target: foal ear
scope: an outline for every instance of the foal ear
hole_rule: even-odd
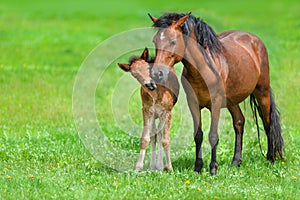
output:
[[[131,65],[127,64],[118,63],[118,65],[120,68],[126,72],[130,71],[130,66]]]
[[[156,22],[158,18],[156,18],[150,15],[152,14],[148,13],[148,15],[154,24]]]
[[[140,58],[146,61],[148,60],[149,52],[147,47],[146,46]]]
[[[190,15],[188,14],[182,17],[178,20],[173,22],[173,26],[178,27],[182,27],[183,25]]]

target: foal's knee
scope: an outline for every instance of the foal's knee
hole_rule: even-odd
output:
[[[142,149],[146,149],[150,141],[150,138],[141,138],[140,141],[140,148]]]
[[[168,149],[170,146],[170,140],[166,139],[163,139],[162,141],[162,145],[164,149]]]

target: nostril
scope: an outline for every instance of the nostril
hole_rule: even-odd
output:
[[[163,76],[163,72],[162,71],[158,71],[158,76],[161,77]]]

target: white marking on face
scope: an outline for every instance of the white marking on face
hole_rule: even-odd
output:
[[[160,39],[161,40],[165,39],[164,32],[161,32]]]

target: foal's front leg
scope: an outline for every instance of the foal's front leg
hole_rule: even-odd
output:
[[[141,171],[143,168],[143,162],[145,157],[146,149],[149,143],[150,139],[150,131],[152,127],[153,123],[153,117],[151,114],[148,109],[143,108],[143,119],[144,123],[143,132],[140,141],[140,153],[138,161],[135,168],[136,170]]]

